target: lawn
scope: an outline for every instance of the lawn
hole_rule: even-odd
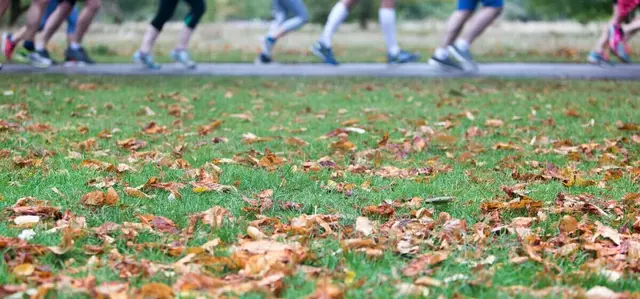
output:
[[[0,81],[0,210],[0,250],[5,258],[0,265],[0,298],[10,294],[65,297],[138,295],[149,298],[212,296],[341,298],[378,298],[422,296],[521,297],[592,296],[639,292],[640,250],[640,126],[639,87],[633,82],[513,80],[445,80],[285,79],[177,77],[127,77],[3,76]]]

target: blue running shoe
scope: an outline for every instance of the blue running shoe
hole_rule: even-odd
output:
[[[335,58],[333,52],[331,48],[324,45],[322,42],[318,41],[312,46],[311,51],[317,56],[323,60],[323,62],[328,64],[337,66],[339,63]]]
[[[179,50],[175,49],[171,51],[170,56],[173,60],[177,62],[182,64],[184,66],[189,69],[195,69],[197,65],[196,64],[191,58],[189,54],[186,50]]]
[[[625,39],[624,32],[620,26],[615,26],[611,25],[609,29],[609,46],[611,53],[617,57],[624,63],[631,63],[631,59],[629,55],[630,49],[626,43]]]
[[[597,52],[593,51],[591,51],[587,57],[587,61],[591,64],[602,66],[612,66],[613,64],[601,54]]]
[[[420,55],[417,53],[412,53],[402,50],[396,55],[392,57],[389,53],[387,56],[387,62],[390,64],[402,64],[416,62],[420,60]]]
[[[145,54],[139,51],[136,51],[133,56],[132,58],[135,63],[141,64],[147,68],[150,69],[160,69],[161,67],[162,66],[154,61],[152,56],[148,54]]]
[[[464,71],[464,68],[458,63],[449,57],[445,59],[439,59],[435,57],[433,57],[428,61],[429,65],[433,66],[443,71]]]

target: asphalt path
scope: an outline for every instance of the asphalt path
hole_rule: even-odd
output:
[[[395,77],[432,78],[467,77],[520,78],[565,79],[598,79],[621,80],[640,80],[640,64],[632,65],[618,65],[611,67],[603,67],[586,64],[546,63],[490,63],[480,64],[478,70],[473,72],[446,72],[422,63],[402,65],[391,65],[376,63],[348,63],[336,67],[322,64],[282,64],[260,65],[244,63],[203,63],[193,70],[188,70],[176,64],[165,64],[161,70],[148,70],[139,65],[117,63],[119,64],[99,64],[81,67],[72,67],[56,66],[46,69],[39,69],[26,65],[5,65],[0,72],[0,76],[8,74],[34,74],[38,73],[51,74],[81,75],[122,76],[139,76],[143,75],[174,76],[194,75],[201,76],[247,76],[270,77]]]

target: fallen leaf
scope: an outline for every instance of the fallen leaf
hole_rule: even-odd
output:
[[[358,232],[364,235],[365,236],[370,236],[373,232],[374,230],[372,222],[367,218],[365,217],[358,217],[356,221],[356,232]]]
[[[447,259],[449,253],[445,251],[435,251],[437,252],[432,252],[421,255],[412,260],[402,271],[403,275],[408,277],[412,277],[417,275],[424,271],[427,267],[436,265],[443,261]]]
[[[12,272],[14,275],[21,276],[29,276],[33,274],[35,270],[35,266],[34,265],[29,263],[24,263],[26,264],[21,264],[13,268]]]
[[[171,299],[175,297],[174,293],[172,288],[162,283],[148,283],[140,288],[135,294],[134,299]]]

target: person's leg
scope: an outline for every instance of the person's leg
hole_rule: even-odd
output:
[[[187,50],[189,42],[195,29],[200,21],[206,10],[206,6],[204,0],[184,0],[190,5],[191,9],[185,20],[185,26],[180,35],[176,46],[170,55],[175,61],[180,63],[187,68],[196,68],[196,63],[191,58]]]
[[[77,27],[77,23],[79,14],[78,9],[76,4],[67,18],[67,43],[70,44],[72,36],[75,34]]]
[[[465,24],[473,14],[473,13],[477,7],[479,0],[458,0],[456,11],[450,16],[447,22],[446,29],[441,42],[436,48],[432,57],[429,61],[429,63],[442,69],[448,70],[453,69],[459,70],[463,68],[449,57],[449,48],[459,36]]]
[[[339,26],[345,21],[348,16],[350,11],[358,2],[358,0],[341,0],[333,7],[329,15],[321,36],[320,41],[325,46],[331,48],[332,44],[332,39]]]
[[[609,40],[610,28],[616,18],[617,20],[618,10],[617,1],[613,0],[613,12],[612,17],[603,30],[598,40],[589,54],[587,58],[588,62],[595,64],[606,64],[609,60],[606,54],[608,44]]]
[[[184,0],[190,5],[191,9],[189,13],[185,19],[185,26],[179,38],[175,48],[177,50],[186,50],[192,35],[195,29],[199,23],[206,10],[206,5],[204,0]]]
[[[155,16],[151,22],[143,38],[139,51],[143,54],[151,54],[154,45],[159,34],[162,30],[165,24],[173,15],[178,4],[178,0],[160,0],[158,10]]]
[[[622,26],[623,22],[627,19],[630,13],[635,9],[638,4],[638,0],[617,0],[617,10],[614,10],[614,13],[611,24],[609,27],[609,35],[608,46],[612,54],[619,58],[624,63],[630,63],[631,61],[629,53],[630,51],[625,38]]]
[[[55,10],[48,19],[45,25],[42,33],[36,40],[36,50],[41,51],[46,50],[48,43],[58,30],[64,21],[70,14],[74,7],[74,3],[67,1],[61,1]]]
[[[275,0],[273,9],[274,21],[267,35],[264,39],[261,52],[258,58],[262,63],[270,63],[272,60],[272,51],[277,40],[283,37],[290,32],[298,29],[309,21],[309,14],[307,9],[302,0]],[[285,20],[288,12],[293,13],[293,17]]]
[[[72,35],[69,48],[79,50],[81,46],[82,40],[85,34],[88,30],[93,21],[101,6],[101,0],[85,0],[84,6],[78,17],[75,33]],[[76,4],[74,0],[72,4]],[[66,18],[69,14],[64,17]]]
[[[294,16],[291,18],[283,22],[279,27],[276,32],[270,33],[269,36],[275,39],[278,39],[290,32],[298,29],[304,25],[309,21],[309,14],[307,9],[302,0],[280,0],[281,3],[286,7],[286,11],[292,12]]]
[[[142,64],[151,69],[157,69],[161,66],[153,60],[151,53],[157,39],[165,24],[173,15],[178,4],[178,0],[160,0],[158,9],[155,16],[152,20],[146,31],[140,46],[138,50],[134,53],[133,58],[134,62]]]
[[[397,56],[400,51],[400,48],[397,40],[396,21],[395,0],[381,0],[381,6],[379,10],[379,20],[380,24],[385,40],[387,48],[387,51],[390,56]]]
[[[420,55],[415,53],[410,53],[401,49],[398,43],[397,36],[396,21],[395,0],[381,0],[381,5],[379,11],[379,20],[382,32],[383,33],[387,50],[387,62],[393,64],[414,62],[420,59]]]
[[[640,17],[636,17],[631,23],[625,26],[623,26],[623,28],[625,35],[625,39],[629,40],[629,39],[639,31],[640,31]]]
[[[2,18],[8,9],[10,5],[10,0],[0,0],[0,19]]]
[[[473,43],[497,18],[502,13],[504,4],[502,0],[482,0],[484,7],[477,12],[471,21],[470,28],[456,43],[456,47],[460,47],[462,46],[466,48],[461,50],[468,50],[469,45]]]
[[[331,10],[319,41],[314,44],[311,49],[314,54],[322,59],[325,63],[333,65],[339,65],[338,61],[335,59],[332,48],[332,39],[339,26],[343,23],[348,16],[349,12],[358,2],[358,0],[341,0]]]
[[[272,60],[272,50],[275,45],[277,38],[281,31],[281,26],[286,20],[287,14],[287,10],[286,3],[282,0],[272,0],[272,12],[273,20],[270,26],[269,30],[266,35],[263,39],[261,46],[261,51],[257,59],[257,62],[264,63],[270,63]]]
[[[5,57],[7,60],[11,60],[14,51],[16,47],[21,41],[28,40],[33,40],[39,28],[41,18],[50,0],[33,0],[31,3],[27,12],[25,29],[23,30],[19,36],[15,36],[8,34],[3,34],[2,46]],[[44,64],[37,64],[44,66]]]

